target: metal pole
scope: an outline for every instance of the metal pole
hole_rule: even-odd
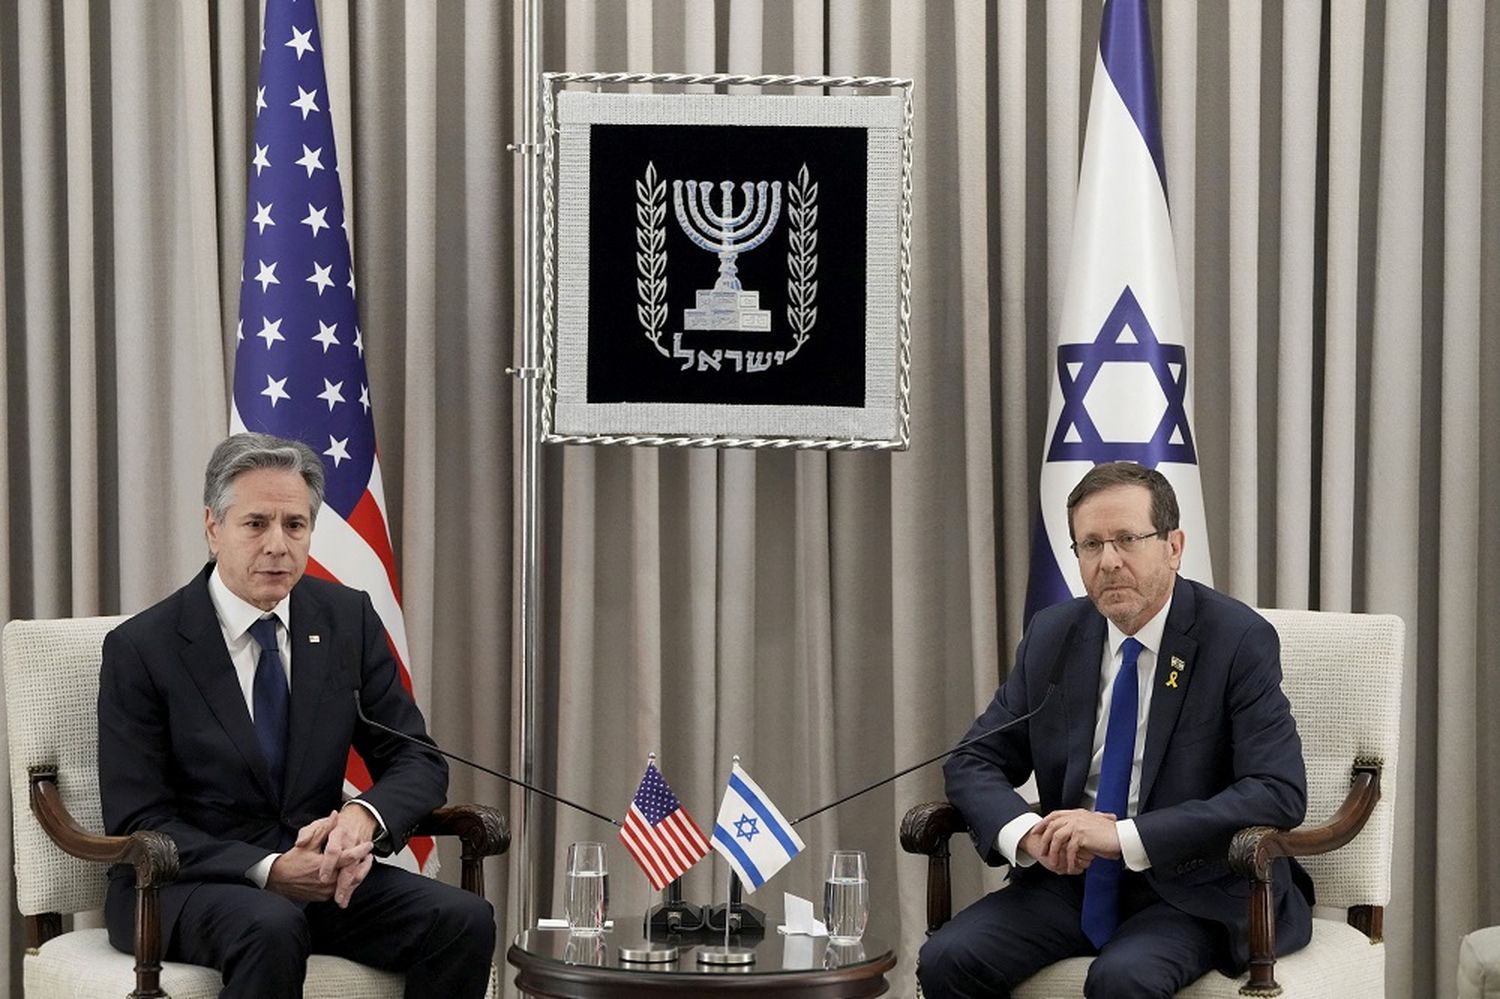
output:
[[[522,393],[522,437],[520,451],[520,544],[519,643],[521,683],[519,735],[523,780],[536,784],[536,722],[539,601],[539,497],[541,476],[539,446],[540,412],[538,281],[538,195],[541,165],[538,118],[541,30],[541,0],[521,0],[521,135],[518,151],[523,154],[522,197],[522,305],[523,351],[519,382]],[[534,849],[533,794],[523,791],[517,824],[519,849],[518,895],[522,930],[533,926],[536,895],[533,875],[536,853]]]

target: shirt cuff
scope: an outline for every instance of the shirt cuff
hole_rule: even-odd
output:
[[[1143,871],[1149,869],[1152,865],[1133,819],[1118,820],[1116,827],[1121,848],[1122,858],[1127,868],[1132,871]]]
[[[375,821],[376,825],[376,834],[373,838],[374,844],[378,847],[385,848],[389,846],[387,828],[378,810],[366,800],[354,798],[345,803],[346,808],[349,804],[358,805],[368,811]]]
[[[1037,860],[1019,847],[1020,840],[1042,819],[1040,815],[1028,811],[1021,814],[1003,826],[999,832],[996,843],[998,851],[1014,866],[1023,868],[1033,866]]]
[[[276,860],[280,857],[282,853],[271,853],[245,872],[245,877],[263,890],[266,886],[271,868]]]

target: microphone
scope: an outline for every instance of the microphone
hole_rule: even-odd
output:
[[[909,773],[962,751],[975,744],[1005,731],[1030,719],[1044,709],[1049,702],[1060,681],[1064,666],[1066,650],[1071,646],[1078,626],[1076,622],[1067,632],[1055,653],[1048,672],[1048,683],[1041,701],[1031,710],[977,734],[944,751],[837,799],[793,820],[790,824],[794,826],[821,813],[887,784]]]
[[[616,827],[621,827],[621,822],[592,809],[522,780],[440,748],[433,743],[425,742],[373,720],[364,713],[359,693],[356,688],[353,692],[357,715],[360,720],[371,727],[447,758],[457,761],[481,772],[491,775],[511,784],[528,790],[604,821]]]

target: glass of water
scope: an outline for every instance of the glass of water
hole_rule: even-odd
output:
[[[604,930],[608,906],[608,877],[604,844],[596,842],[579,842],[568,846],[567,856],[565,909],[570,932],[576,934],[598,934]]]
[[[824,908],[824,919],[832,944],[845,944],[858,942],[865,931],[869,913],[869,890],[865,852],[840,850],[832,852],[829,877],[825,883]]]

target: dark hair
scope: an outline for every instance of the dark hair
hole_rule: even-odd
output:
[[[211,512],[215,522],[222,523],[231,501],[234,481],[241,473],[262,468],[282,469],[300,474],[307,484],[310,495],[310,514],[314,522],[324,497],[325,477],[323,465],[315,453],[304,443],[259,433],[241,433],[230,436],[218,444],[210,458],[205,473],[204,504]]]
[[[1090,469],[1072,490],[1067,500],[1068,522],[1070,538],[1075,540],[1073,529],[1073,514],[1076,507],[1089,497],[1106,489],[1118,486],[1138,486],[1148,489],[1151,499],[1151,516],[1153,529],[1164,534],[1179,528],[1179,509],[1174,490],[1164,475],[1154,469],[1130,461],[1118,461],[1096,465]]]

